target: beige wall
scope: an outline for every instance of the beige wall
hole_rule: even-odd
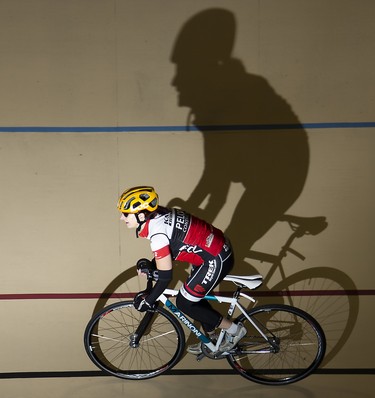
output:
[[[305,263],[290,262],[287,274],[315,266],[327,266],[339,269],[352,279],[357,289],[374,289],[372,229],[374,224],[374,128],[314,128],[296,131],[288,130],[202,133],[198,131],[124,132],[12,132],[12,127],[48,127],[185,126],[189,109],[178,105],[177,94],[171,83],[176,70],[169,57],[175,41],[185,21],[202,10],[220,6],[235,15],[236,31],[233,55],[241,61],[252,82],[258,83],[257,75],[263,77],[276,93],[253,90],[249,98],[242,92],[225,92],[226,110],[235,104],[231,111],[217,114],[207,111],[206,120],[211,124],[296,123],[374,122],[375,26],[373,22],[374,2],[370,0],[351,1],[265,0],[198,1],[186,0],[131,1],[67,0],[1,0],[0,5],[0,129],[0,176],[1,190],[0,229],[2,277],[0,283],[0,294],[102,292],[111,281],[138,258],[149,255],[148,242],[137,240],[119,221],[115,205],[118,196],[124,188],[142,183],[155,185],[164,204],[177,196],[187,201],[204,173],[211,179],[198,192],[214,192],[227,181],[229,189],[226,201],[213,218],[220,228],[241,231],[243,237],[234,236],[235,245],[248,249],[250,239],[246,234],[254,228],[249,217],[260,205],[259,218],[278,212],[277,205],[284,200],[289,213],[301,216],[326,216],[329,224],[323,234],[298,241],[295,247],[308,257]],[[10,360],[0,362],[0,372],[62,371],[95,369],[85,355],[82,343],[83,329],[97,302],[93,300],[1,300],[0,317],[7,320],[0,341],[1,354]],[[347,343],[327,366],[349,368],[371,367],[374,350],[366,341],[373,326],[365,325],[374,296],[360,298],[360,308],[354,330]],[[254,248],[274,252],[287,234],[286,228],[277,224],[255,243]],[[218,173],[210,169],[212,151],[203,152],[205,143],[220,157],[216,158]],[[118,289],[136,291],[142,286],[136,278]],[[249,225],[230,221],[235,208]],[[298,146],[306,133],[309,156]],[[252,111],[258,102],[270,104],[256,114]],[[200,65],[201,53],[189,67]],[[239,110],[236,100],[243,99],[244,110]],[[201,367],[225,366],[206,362]],[[247,273],[243,263],[235,271]],[[238,202],[247,193],[250,202]],[[270,211],[264,206],[270,194]],[[268,269],[261,265],[257,270],[264,274]],[[265,196],[261,205],[252,200]],[[299,173],[307,163],[308,174]],[[290,108],[284,104],[275,93],[286,100]]]

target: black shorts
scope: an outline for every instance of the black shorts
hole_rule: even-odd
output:
[[[234,264],[234,258],[232,249],[230,243],[226,242],[224,245],[222,250],[218,256],[207,259],[201,266],[193,266],[193,268],[190,275],[181,288],[180,292],[184,298],[192,302],[198,302],[223,280],[222,279],[231,271]]]

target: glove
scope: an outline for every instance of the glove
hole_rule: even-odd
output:
[[[148,279],[153,279],[151,280],[157,281],[158,279],[158,271],[156,267],[156,262],[154,258],[151,261],[145,258],[143,258],[138,260],[136,265],[137,269],[137,271],[139,271],[147,275]]]
[[[147,296],[142,292],[141,292],[137,294],[134,299],[133,305],[138,311],[143,312],[154,309],[154,305],[147,302],[146,299]]]
[[[142,258],[138,260],[136,265],[137,269],[138,270],[144,273],[148,273],[148,272],[153,270],[156,269],[156,264],[152,261],[149,260],[145,258]]]

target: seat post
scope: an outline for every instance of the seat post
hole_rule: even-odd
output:
[[[237,285],[237,287],[233,294],[233,298],[238,299],[240,295],[240,293],[241,291],[244,286]]]

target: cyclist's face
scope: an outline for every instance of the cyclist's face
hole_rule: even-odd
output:
[[[135,214],[122,213],[120,220],[124,221],[126,225],[129,229],[135,228],[139,227],[137,226],[139,225],[136,217]]]

